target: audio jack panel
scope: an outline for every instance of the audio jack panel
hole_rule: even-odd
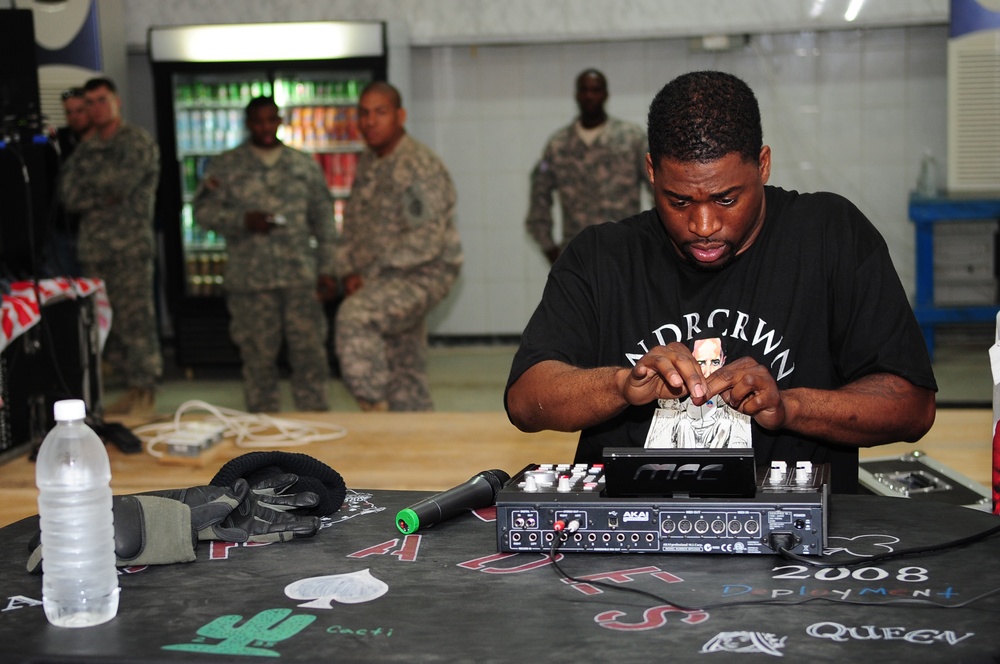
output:
[[[808,466],[788,471],[776,468],[769,471],[752,498],[609,498],[602,495],[602,470],[599,466],[537,465],[526,468],[499,493],[497,500],[497,543],[500,552],[545,552],[551,550],[557,537],[560,552],[775,554],[779,545],[801,555],[821,555],[826,542],[827,466]],[[559,529],[561,524],[577,522],[574,532]]]

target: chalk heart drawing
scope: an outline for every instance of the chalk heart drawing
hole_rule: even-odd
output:
[[[285,587],[285,595],[294,600],[312,600],[298,606],[303,608],[330,609],[334,602],[345,604],[355,604],[371,601],[385,594],[389,587],[385,582],[371,575],[370,570],[366,569],[350,573],[312,577],[294,582]]]

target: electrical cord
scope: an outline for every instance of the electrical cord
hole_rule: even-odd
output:
[[[817,567],[847,567],[860,564],[868,565],[905,556],[924,554],[967,545],[981,540],[1000,532],[1000,524],[993,527],[966,537],[937,544],[900,550],[861,558],[841,559],[815,559],[794,553],[782,546],[775,548],[776,552],[785,558],[802,564]]]
[[[280,418],[262,414],[254,414],[216,406],[200,400],[190,400],[181,404],[176,410],[172,421],[147,424],[134,429],[133,433],[144,441],[147,453],[158,458],[167,454],[157,447],[167,443],[172,437],[192,431],[194,426],[216,425],[222,428],[222,437],[234,437],[236,447],[273,449],[300,446],[316,442],[328,442],[345,437],[348,432],[344,426]],[[185,421],[184,417],[193,411],[206,411],[211,417]]]
[[[945,604],[922,598],[897,598],[884,602],[875,602],[823,596],[813,596],[795,600],[765,599],[710,603],[696,606],[688,606],[643,589],[617,585],[597,580],[583,579],[570,575],[559,563],[558,549],[566,534],[575,532],[581,524],[574,520],[569,522],[557,521],[553,528],[556,532],[549,551],[549,558],[556,574],[569,583],[587,584],[608,590],[633,593],[685,612],[693,613],[707,610],[759,605],[782,606],[797,606],[812,602],[824,601],[834,603],[874,607],[906,605],[910,607],[955,609],[966,607],[986,598],[1000,594],[1000,587],[989,590],[960,602]],[[917,547],[888,554],[857,559],[850,562],[835,562],[816,566],[845,566],[857,564],[865,564],[904,556],[937,551],[973,543],[1000,531],[1000,525],[965,538],[927,547]],[[797,555],[780,546],[777,552],[785,558],[809,564],[814,563],[806,557]]]

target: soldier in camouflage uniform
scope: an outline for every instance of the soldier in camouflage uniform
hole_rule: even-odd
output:
[[[608,116],[603,108],[608,96],[606,79],[598,70],[588,69],[576,78],[576,100],[580,113],[574,123],[561,129],[551,136],[531,175],[530,206],[526,221],[527,230],[553,263],[562,249],[584,227],[606,221],[624,219],[641,211],[641,187],[649,187],[645,162],[647,147],[645,133],[640,126]],[[553,192],[557,190],[562,214],[562,238],[560,244],[555,241],[553,231]]]
[[[343,234],[338,243],[335,263],[347,297],[339,307],[335,328],[336,347],[344,383],[364,411],[432,410],[433,406],[426,378],[427,333],[425,319],[429,311],[447,295],[462,266],[461,243],[453,220],[456,196],[450,176],[440,159],[427,147],[407,135],[404,128],[406,113],[397,90],[385,82],[374,82],[364,89],[359,102],[359,128],[369,149],[360,156],[351,195],[345,209]]]
[[[292,372],[291,391],[297,411],[328,411],[327,386],[329,367],[324,343],[327,327],[321,302],[336,296],[336,283],[333,275],[332,248],[335,232],[332,198],[322,171],[311,156],[282,144],[275,136],[281,121],[275,101],[267,96],[251,100],[246,109],[246,123],[250,136],[249,141],[212,159],[194,199],[194,215],[199,225],[225,236],[228,258],[224,279],[233,340],[240,349],[246,404],[249,412],[275,412],[280,410],[277,360],[284,337]]]
[[[162,375],[162,359],[157,328],[153,285],[155,248],[153,222],[153,210],[160,165],[158,146],[146,131],[123,121],[120,114],[121,102],[113,82],[104,77],[87,81],[84,87],[84,97],[94,130],[93,135],[79,145],[63,166],[60,196],[68,213],[80,215],[78,252],[83,275],[104,280],[113,313],[113,320],[105,350],[105,357],[116,374],[123,374],[128,388],[123,398],[105,410],[107,414],[147,415],[155,411],[155,389]]]

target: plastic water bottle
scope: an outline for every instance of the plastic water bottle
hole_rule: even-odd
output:
[[[931,151],[928,149],[924,152],[917,184],[917,191],[920,196],[930,198],[937,196],[938,192],[938,182],[937,163]]]
[[[54,406],[56,425],[45,437],[37,455],[36,470],[43,561],[42,594],[44,611],[51,624],[64,627],[85,627],[107,622],[117,615],[119,592],[115,555],[110,464],[103,442],[84,421],[85,405],[81,399],[57,401]]]

